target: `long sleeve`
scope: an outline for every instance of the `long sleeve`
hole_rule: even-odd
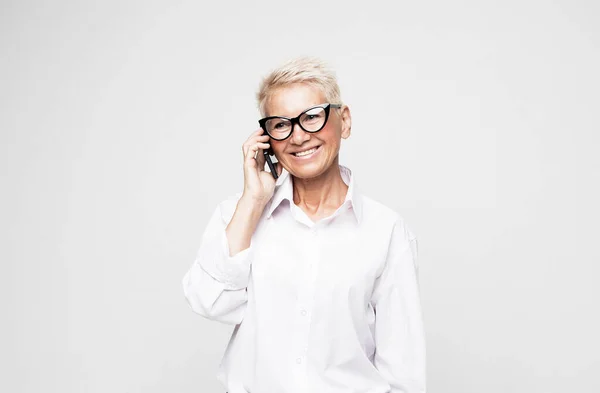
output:
[[[185,296],[193,311],[209,319],[230,324],[238,324],[242,321],[247,303],[247,287],[249,279],[252,256],[252,245],[233,256],[229,256],[229,248],[225,229],[232,217],[237,203],[237,198],[224,201],[215,210],[204,232],[196,258],[190,269],[185,275],[182,282]]]
[[[386,264],[381,274],[376,281],[372,297],[372,304],[375,310],[375,338],[376,350],[373,364],[392,387],[390,393],[424,393],[426,389],[426,357],[425,338],[419,292],[417,269],[417,239],[401,220],[398,220],[393,230],[389,246]]]

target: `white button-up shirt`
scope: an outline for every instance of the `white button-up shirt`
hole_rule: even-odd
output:
[[[402,218],[391,209],[359,193],[349,168],[340,166],[342,178],[349,187],[345,201],[331,216],[314,223],[293,201],[293,180],[286,170],[279,179],[272,199],[265,209],[248,248],[230,258],[225,228],[233,216],[239,196],[224,201],[217,207],[204,233],[196,260],[183,279],[184,293],[192,309],[206,318],[236,325],[220,365],[218,377],[229,393],[285,393],[289,392],[350,393],[425,392],[425,342],[417,278],[417,240]]]

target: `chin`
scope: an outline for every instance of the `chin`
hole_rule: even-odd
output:
[[[302,179],[307,179],[316,178],[327,172],[332,165],[336,162],[335,158],[338,154],[332,154],[333,152],[325,146],[321,145],[314,155],[306,157],[295,157],[291,154],[285,156],[284,166],[289,173],[295,177]]]
[[[324,163],[312,163],[305,165],[290,165],[290,169],[288,169],[288,172],[295,177],[303,179],[308,179],[315,178],[321,175],[326,172],[329,167]]]

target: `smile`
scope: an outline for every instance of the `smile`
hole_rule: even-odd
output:
[[[301,152],[293,153],[294,156],[298,158],[309,158],[312,156],[319,150],[320,146],[317,146],[317,147],[307,150]]]

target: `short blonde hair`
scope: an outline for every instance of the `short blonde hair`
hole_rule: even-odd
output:
[[[340,91],[335,73],[327,64],[318,58],[305,56],[292,59],[272,71],[261,82],[256,96],[259,110],[262,116],[265,116],[265,109],[267,101],[276,89],[296,83],[303,83],[319,88],[323,93],[327,102],[335,104],[342,104],[341,100]]]

